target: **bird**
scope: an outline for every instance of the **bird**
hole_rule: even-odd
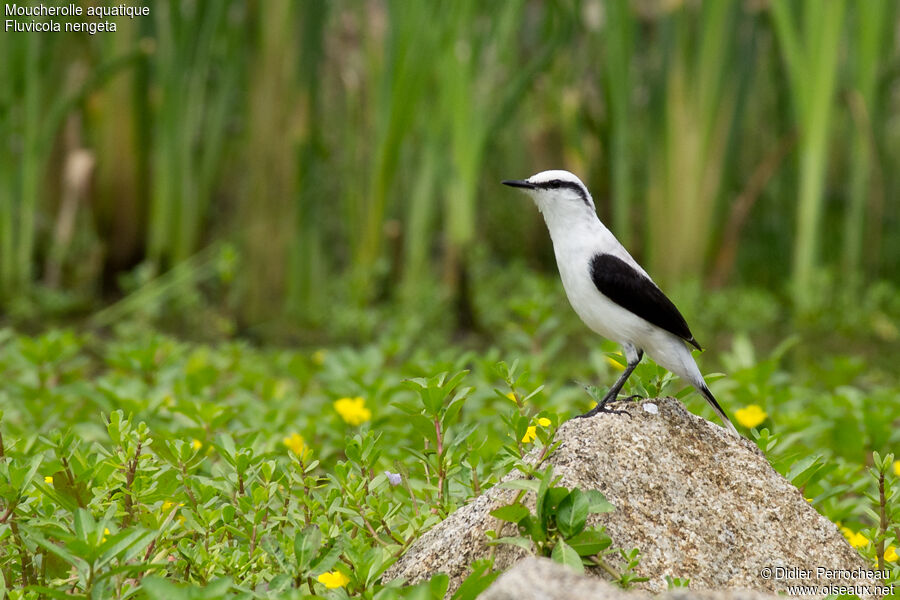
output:
[[[587,327],[596,333],[622,345],[628,365],[600,402],[580,417],[591,417],[599,413],[619,413],[606,405],[616,399],[625,383],[646,353],[657,363],[691,384],[708,402],[731,433],[740,437],[729,417],[710,391],[688,346],[702,350],[682,314],[599,218],[590,192],[577,176],[565,170],[546,170],[523,180],[503,180],[502,184],[520,189],[534,200],[548,227],[562,284],[571,306]]]

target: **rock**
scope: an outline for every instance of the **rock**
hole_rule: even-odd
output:
[[[649,600],[655,597],[645,592],[624,590],[598,578],[578,574],[570,569],[545,558],[530,557],[521,561],[497,579],[478,599],[483,600],[568,600],[575,598],[582,600]],[[775,600],[778,596],[757,591],[741,590],[699,591],[682,588],[659,595],[659,600]]]
[[[617,408],[626,408],[631,416],[603,414],[587,419],[573,419],[561,425],[555,437],[561,444],[546,461],[562,479],[560,485],[601,491],[617,510],[591,517],[588,524],[605,526],[614,547],[641,550],[641,561],[635,573],[650,580],[637,586],[656,593],[667,590],[666,576],[689,578],[692,590],[740,588],[770,592],[786,592],[788,586],[874,584],[871,574],[846,578],[817,576],[817,567],[848,570],[872,568],[846,541],[835,525],[817,512],[794,486],[776,472],[752,442],[734,437],[721,427],[690,413],[674,397],[654,400],[659,412],[643,410],[640,403],[619,402]],[[501,527],[489,511],[511,502],[516,492],[495,486],[427,532],[385,573],[384,581],[401,577],[412,583],[442,572],[449,575],[451,593],[463,581],[472,562],[493,553],[497,569],[504,570],[529,554],[514,546],[488,546],[485,531]],[[521,472],[507,474],[504,480],[522,478]],[[529,456],[532,463],[537,460],[537,449]],[[764,570],[784,567],[783,572]]]

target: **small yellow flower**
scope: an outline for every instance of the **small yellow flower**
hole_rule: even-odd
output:
[[[742,408],[735,411],[735,416],[739,424],[747,428],[753,428],[761,424],[769,416],[760,406],[754,404]]]
[[[200,450],[203,446],[202,442],[197,439],[193,439],[191,443],[192,448],[196,451]]]
[[[339,571],[328,572],[323,573],[317,577],[318,582],[323,584],[327,589],[333,589],[343,587],[351,580],[345,574]]]
[[[167,513],[172,509],[176,507],[176,502],[166,500],[162,503],[161,510],[162,512]],[[177,503],[177,507],[182,507],[184,503]]]
[[[615,370],[624,371],[625,366],[607,354],[605,357],[606,362]],[[621,353],[615,353],[619,356],[621,356]]]
[[[515,403],[517,403],[516,395],[511,391],[504,395],[509,399],[509,400]]]
[[[536,438],[536,426],[529,426],[526,432],[521,441],[524,443],[529,443],[533,442]]]
[[[361,397],[350,398],[346,397],[334,401],[334,407],[344,421],[349,424],[354,426],[359,425],[371,419],[372,415],[371,411],[365,407],[365,400]]]
[[[841,527],[842,532],[852,547],[859,548],[867,545],[869,541],[867,537],[861,533],[853,531],[847,527]]]
[[[52,485],[54,480],[52,476],[45,476],[44,478],[44,482]]]
[[[897,550],[895,546],[891,545],[886,550],[884,555],[884,559],[889,562],[896,562],[900,556],[898,556]]]
[[[542,427],[547,427],[551,425],[551,420],[547,418],[542,417],[537,419],[537,423]]]
[[[325,350],[320,349],[316,351],[312,354],[312,361],[315,365],[320,366],[324,364],[327,354]]]
[[[899,476],[900,478],[900,460],[896,460],[893,464],[893,468],[895,475]]]
[[[282,439],[284,445],[296,454],[302,457],[305,449],[305,442],[304,438],[295,432]]]
[[[104,537],[102,537],[101,542],[101,543],[105,543],[107,539],[106,536],[108,536],[110,534],[110,530],[108,528],[104,528]]]

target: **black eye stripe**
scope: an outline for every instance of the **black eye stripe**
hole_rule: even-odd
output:
[[[565,181],[557,179],[554,179],[543,183],[536,184],[538,188],[551,189],[556,189],[565,188],[573,190],[589,208],[594,208],[588,198],[587,193],[583,186],[573,181]]]

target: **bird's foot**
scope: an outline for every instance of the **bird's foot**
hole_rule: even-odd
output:
[[[609,414],[622,414],[631,417],[630,413],[626,409],[619,410],[610,408],[606,406],[606,402],[602,402],[586,413],[577,416],[574,418],[590,418],[600,413]]]
[[[626,402],[631,401],[637,401],[646,399],[642,396],[643,395],[638,394],[633,394],[621,400]]]
[[[631,416],[626,410],[620,410],[609,408],[606,404],[616,401],[618,394],[618,390],[610,390],[594,408],[584,414],[578,415],[574,418],[587,418],[592,417],[599,413],[614,414],[623,414]],[[592,386],[581,383],[582,386],[585,390],[592,398],[596,398],[592,392]]]
[[[611,402],[615,401],[615,398],[604,398],[601,402],[596,405],[593,409],[581,415],[579,415],[575,418],[588,418],[600,413],[611,414],[624,414],[630,417],[630,413],[624,409],[619,410],[611,408],[607,405]]]

